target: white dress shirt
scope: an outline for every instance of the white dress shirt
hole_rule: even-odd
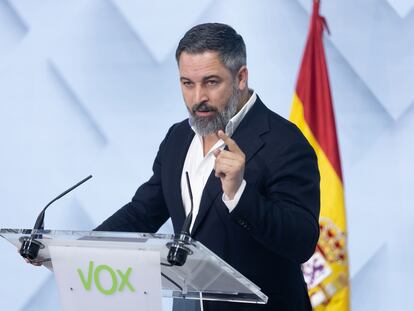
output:
[[[225,146],[224,142],[220,139],[207,153],[204,157],[203,150],[203,138],[196,133],[192,126],[195,135],[189,147],[183,167],[181,179],[181,193],[186,215],[188,215],[191,209],[191,203],[186,178],[185,172],[188,172],[193,196],[193,215],[190,230],[191,231],[198,213],[201,199],[204,188],[215,164],[215,160],[214,151],[218,149],[224,150]],[[252,94],[249,99],[239,112],[230,120],[226,127],[225,132],[230,138],[236,130],[242,120],[255,102],[257,97],[256,93],[252,90]],[[235,208],[246,186],[246,182],[244,179],[241,185],[231,201],[224,193],[222,198],[230,213]]]

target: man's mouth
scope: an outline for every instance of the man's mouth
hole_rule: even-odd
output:
[[[215,114],[217,110],[216,108],[212,107],[205,103],[201,103],[194,105],[192,109],[193,113],[201,117],[206,117],[211,116]]]
[[[196,111],[196,115],[200,117],[209,117],[215,114],[215,111]]]

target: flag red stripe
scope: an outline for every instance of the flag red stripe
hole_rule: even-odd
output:
[[[304,113],[305,119],[310,129],[341,180],[342,176],[338,146],[335,119],[332,104],[331,94],[323,43],[323,32],[325,24],[324,18],[319,15],[319,1],[314,1],[314,5],[310,28],[299,74],[296,92],[304,107]]]

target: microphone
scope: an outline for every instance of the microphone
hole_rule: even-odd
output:
[[[42,234],[34,234],[32,233],[30,237],[25,237],[27,238],[22,239],[22,244],[19,252],[21,256],[25,258],[30,260],[34,260],[37,256],[39,251],[43,246],[40,242],[35,239],[42,238]],[[44,230],[44,222],[45,212],[48,207],[53,203],[73,190],[91,178],[92,178],[92,174],[88,176],[76,184],[59,195],[47,204],[43,209],[37,218],[34,226],[32,231],[39,230]]]
[[[187,256],[192,254],[192,251],[186,246],[191,242],[190,227],[192,222],[193,210],[193,199],[189,176],[188,172],[186,172],[186,176],[187,184],[191,205],[191,209],[184,222],[181,232],[179,236],[175,238],[174,242],[166,245],[170,248],[167,258],[168,262],[173,266],[182,266],[186,262]]]
[[[190,211],[187,217],[186,218],[181,231],[181,234],[184,234],[190,236],[190,227],[192,222],[193,208],[193,198],[192,191],[190,183],[189,176],[188,172],[186,170],[186,178],[190,201],[191,206]]]

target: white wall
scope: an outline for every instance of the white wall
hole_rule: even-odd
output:
[[[50,199],[90,173],[95,178],[51,208],[46,217],[46,227],[56,229],[90,229],[129,200],[138,185],[150,176],[152,161],[159,144],[170,124],[187,117],[178,84],[174,50],[183,33],[194,24],[213,21],[228,23],[244,36],[247,46],[251,85],[269,107],[288,117],[307,30],[311,0],[210,0],[188,1],[81,0],[61,1],[0,0],[0,228],[30,228],[40,210]],[[332,35],[325,40],[337,122],[345,182],[351,266],[353,310],[406,310],[414,289],[411,280],[414,234],[412,202],[414,145],[412,135],[414,131],[414,0],[324,0],[321,9],[329,24]],[[0,240],[0,310],[58,310],[57,292],[52,277],[46,270],[26,266],[6,240]]]

